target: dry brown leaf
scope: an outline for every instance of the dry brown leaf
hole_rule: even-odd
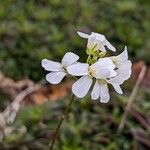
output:
[[[27,97],[25,101],[29,103],[37,104],[41,104],[45,102],[46,100],[50,100],[54,101],[55,100],[62,99],[70,92],[72,83],[74,82],[71,81],[66,81],[58,85],[51,85],[42,87],[41,89],[35,92],[29,96]]]
[[[52,100],[56,100],[61,98],[61,99],[65,97],[71,89],[72,81],[66,81],[58,85],[50,85],[42,87],[40,90],[36,91],[31,94],[28,95],[24,100],[24,102],[28,103],[37,104],[41,104],[47,100],[47,99]],[[34,82],[28,79],[24,79],[16,82],[10,78],[6,77],[1,73],[0,74],[0,91],[7,96],[8,96],[10,100],[12,100],[22,91],[35,84]]]
[[[32,81],[28,79],[24,79],[16,82],[10,78],[6,77],[0,72],[0,90],[1,92],[9,97],[9,99],[13,100],[18,94],[20,92],[30,86],[34,84],[33,81]]]

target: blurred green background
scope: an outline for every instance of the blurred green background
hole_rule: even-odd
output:
[[[87,32],[85,33],[90,33],[91,31],[100,33],[105,35],[110,41],[119,51],[123,50],[124,45],[128,46],[130,57],[134,58],[132,60],[143,59],[149,64],[150,52],[150,44],[149,40],[150,30],[150,1],[144,0],[94,0],[64,0],[66,1],[58,0],[0,0],[0,50],[1,70],[7,75],[17,80],[24,77],[28,77],[36,81],[40,79],[43,71],[40,67],[40,62],[42,58],[59,59],[68,51],[73,51],[82,56],[83,56],[86,45],[86,40],[80,38],[76,33],[77,30]]]
[[[41,60],[44,58],[60,61],[63,55],[68,51],[72,51],[79,55],[82,61],[86,59],[85,55],[86,41],[78,36],[76,32],[81,31],[88,33],[97,32],[105,35],[106,37],[118,50],[116,54],[123,51],[125,45],[128,45],[129,55],[130,59],[134,62],[142,59],[146,64],[150,64],[150,0],[60,0],[0,0],[0,71],[8,77],[17,80],[29,78],[36,82],[39,81],[45,77],[45,73],[41,66]],[[106,105],[91,101],[88,97],[80,101],[75,101],[70,116],[64,124],[62,131],[55,148],[57,150],[142,150],[146,150],[150,148],[146,145],[134,139],[135,131],[139,131],[144,132],[144,139],[149,139],[150,135],[149,130],[144,128],[135,117],[129,116],[126,127],[121,133],[117,133],[117,128],[129,95],[134,85],[127,83],[124,87],[125,94],[122,97],[112,92],[112,101]],[[48,150],[47,146],[50,139],[62,112],[68,101],[68,97],[60,101],[51,102],[38,106],[29,106],[21,110],[14,125],[15,129],[13,133],[7,137],[0,144],[0,150]],[[149,98],[150,100],[149,89],[145,90],[142,86],[139,91],[134,104],[135,109],[142,117],[147,118],[150,116],[150,109]]]

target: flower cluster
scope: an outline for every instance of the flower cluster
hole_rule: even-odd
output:
[[[91,88],[91,99],[96,100],[99,98],[101,103],[107,103],[110,99],[108,84],[111,84],[117,93],[121,94],[123,93],[121,88],[120,85],[131,76],[131,62],[128,58],[127,47],[125,47],[124,51],[120,54],[118,56],[104,57],[106,53],[107,49],[108,49],[114,52],[116,51],[115,47],[110,44],[107,40],[104,35],[92,32],[90,35],[81,32],[77,32],[79,36],[88,40],[87,43],[87,47],[86,52],[88,56],[87,61],[86,63],[82,63],[78,62],[79,58],[80,57],[71,52],[67,52],[62,59],[61,63],[45,59],[42,60],[42,67],[46,70],[51,72],[46,75],[46,77],[47,81],[53,84],[57,84],[61,82],[64,77],[68,74],[72,76],[80,77],[72,86],[72,90],[73,94],[77,96],[79,98],[81,98],[87,95]]]

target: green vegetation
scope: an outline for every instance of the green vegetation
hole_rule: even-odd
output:
[[[149,43],[150,27],[149,17],[150,11],[149,6],[149,1],[141,0],[103,0],[99,1],[85,0],[67,0],[63,1],[59,0],[0,0],[0,50],[1,70],[7,75],[17,80],[24,77],[28,77],[34,80],[38,80],[42,78],[42,70],[40,67],[41,58],[60,59],[64,53],[70,49],[75,51],[78,54],[82,54],[83,47],[85,47],[86,42],[76,35],[77,30],[88,32],[95,31],[103,34],[116,46],[119,51],[123,51],[123,46],[127,45],[129,49],[130,55],[133,59],[138,59],[142,58],[149,63],[150,52],[148,52],[150,47]],[[85,55],[84,57],[80,59],[85,59]]]
[[[106,37],[118,50],[116,54],[123,50],[125,45],[128,45],[129,57],[133,62],[141,59],[148,64],[150,64],[150,37],[150,1],[146,0],[63,0],[0,0],[0,71],[12,79],[17,80],[29,78],[37,82],[45,77],[45,73],[40,63],[43,58],[53,59],[59,61],[65,53],[70,50],[81,56],[81,61],[87,59],[83,51],[86,44],[86,40],[80,38],[76,33],[77,30],[89,33],[92,31],[104,34]],[[125,128],[120,132],[116,132],[129,96],[134,86],[130,79],[124,86],[124,95],[119,95],[111,92],[111,102],[107,104],[101,104],[100,102],[90,100],[88,96],[80,101],[75,100],[70,114],[64,123],[60,134],[56,142],[54,150],[145,150],[149,149],[147,144],[143,143],[143,139],[150,144],[150,128],[145,125],[150,124],[150,101],[149,103],[150,96],[149,89],[140,87],[133,106],[133,112],[128,115]],[[9,126],[13,128],[12,134],[5,136],[4,140],[0,143],[0,150],[48,150],[48,144],[53,137],[56,126],[64,109],[68,102],[68,97],[57,101],[49,101],[42,105],[33,105],[25,106],[18,114],[14,124]],[[0,98],[0,110],[4,110],[9,103],[8,96],[3,93]],[[144,138],[140,141],[136,140],[137,136]]]
[[[113,96],[112,101],[108,104],[100,104],[100,103],[86,98],[81,101],[75,100],[72,106],[72,110],[69,116],[63,125],[61,129],[61,133],[55,146],[55,150],[92,150],[90,149],[99,150],[130,150],[134,147],[138,146],[138,150],[145,150],[148,148],[143,145],[135,140],[133,132],[142,131],[148,136],[150,134],[143,127],[139,122],[133,115],[129,115],[126,122],[126,126],[122,132],[117,132],[117,130],[121,117],[123,110],[128,98],[124,96],[118,96],[120,97]],[[26,149],[41,150],[48,150],[47,146],[53,134],[57,124],[64,109],[68,102],[68,98],[60,101],[54,102],[49,102],[41,106],[29,106],[20,112],[18,117],[14,125],[18,129],[15,129],[13,134],[7,136],[2,144],[0,144],[0,149],[17,149],[22,150]],[[146,117],[150,113],[150,109],[148,92],[144,92],[144,94],[138,94],[136,101],[134,105],[134,110]],[[144,104],[141,99],[145,100]],[[143,89],[139,91],[143,93]],[[17,147],[19,142],[19,148]]]

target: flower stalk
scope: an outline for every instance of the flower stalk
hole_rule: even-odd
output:
[[[44,69],[49,72],[46,76],[47,81],[52,84],[57,84],[61,82],[66,76],[70,76],[76,79],[72,86],[72,91],[74,95],[70,100],[68,105],[56,129],[54,137],[52,141],[49,146],[50,146],[50,150],[53,150],[54,145],[60,130],[62,123],[69,113],[71,105],[75,97],[82,98],[86,96],[91,91],[91,99],[95,100],[99,99],[101,103],[105,103],[109,102],[110,98],[109,90],[108,86],[110,83],[118,94],[123,94],[123,92],[120,85],[125,81],[130,78],[131,74],[131,68],[132,64],[128,57],[128,53],[126,45],[124,51],[120,54],[116,56],[105,57],[107,50],[116,51],[116,48],[106,39],[104,35],[97,33],[93,32],[90,34],[83,33],[81,32],[77,32],[80,37],[87,39],[87,45],[86,52],[88,56],[86,63],[79,62],[79,56],[72,52],[67,52],[62,58],[61,62],[58,62],[46,59],[42,60],[41,64]],[[91,88],[92,86],[92,90],[90,90]]]
[[[68,115],[70,111],[70,109],[74,99],[75,99],[75,97],[73,94],[69,101],[69,103],[66,108],[64,113],[61,118],[57,126],[54,137],[51,143],[50,144],[50,150],[53,150],[54,145],[56,141],[57,137],[59,133],[59,131],[62,125],[64,120]]]

